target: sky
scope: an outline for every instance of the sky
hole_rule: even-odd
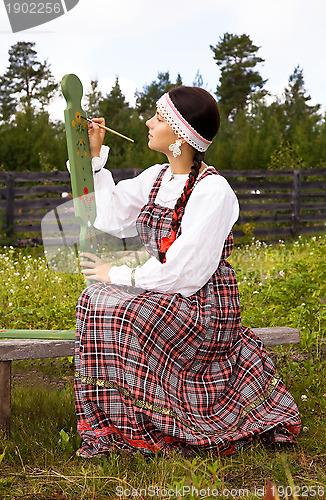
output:
[[[155,80],[159,72],[169,71],[171,80],[175,81],[179,72],[185,85],[192,85],[198,71],[202,75],[205,88],[213,93],[218,85],[220,74],[209,45],[215,46],[225,33],[248,35],[254,44],[260,48],[257,54],[266,61],[256,67],[262,77],[267,80],[265,87],[272,95],[281,97],[290,76],[298,64],[302,68],[307,94],[312,97],[311,104],[321,104],[324,112],[326,108],[326,64],[325,60],[326,38],[326,2],[322,0],[190,0],[88,0],[82,0],[66,14],[40,26],[13,34],[4,5],[0,0],[0,75],[4,74],[8,66],[8,49],[19,41],[34,42],[40,62],[47,61],[55,78],[59,81],[66,73],[76,73],[82,81],[85,93],[89,90],[91,79],[97,79],[104,94],[109,93],[117,77],[128,102],[134,105],[134,93]],[[49,109],[53,118],[62,119],[66,101],[62,98],[56,100]]]

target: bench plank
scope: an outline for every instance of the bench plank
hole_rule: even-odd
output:
[[[29,339],[25,340],[21,339],[4,339],[0,341],[0,361],[47,358],[56,357],[61,357],[74,356],[74,340],[68,340],[60,339],[56,340],[44,339]]]
[[[17,329],[0,329],[0,340],[3,339],[51,339],[55,340],[60,339],[68,339],[73,340],[75,337],[75,330],[39,330]]]
[[[252,328],[251,330],[261,339],[265,346],[283,345],[298,344],[300,343],[300,330],[294,328],[286,327],[265,327],[263,328]]]
[[[33,359],[51,357],[58,357],[73,356],[75,331],[71,330],[70,331],[56,330],[57,331],[47,330],[42,331],[36,330],[8,330],[2,329],[0,332],[0,360],[17,359]],[[252,328],[252,330],[262,341],[266,346],[281,345],[287,345],[300,343],[300,330],[288,327],[266,327],[264,328]],[[12,357],[3,357],[5,356],[14,356]]]

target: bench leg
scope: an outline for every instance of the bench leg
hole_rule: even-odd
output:
[[[11,412],[11,361],[0,361],[0,431],[3,430],[10,434]]]

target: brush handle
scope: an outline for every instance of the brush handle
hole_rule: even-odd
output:
[[[88,118],[83,116],[82,118],[85,119],[91,123],[94,123],[101,128],[105,129],[105,130],[110,132],[131,142],[134,142],[134,140],[116,131],[98,123]]]

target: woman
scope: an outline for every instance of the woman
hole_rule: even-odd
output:
[[[139,235],[151,257],[143,266],[131,269],[126,266],[113,266],[90,254],[83,254],[91,260],[82,262],[83,272],[88,278],[98,281],[85,289],[77,305],[76,360],[76,382],[75,387],[78,431],[83,440],[78,456],[91,457],[114,449],[139,450],[145,454],[176,448],[182,450],[206,449],[226,454],[231,453],[258,435],[270,442],[293,442],[300,429],[300,420],[296,404],[279,377],[261,341],[249,330],[241,325],[239,296],[234,271],[226,259],[230,255],[232,246],[232,227],[238,217],[238,201],[226,180],[203,162],[205,152],[219,129],[219,112],[215,99],[202,88],[176,87],[159,99],[156,113],[147,123],[149,131],[148,147],[165,154],[169,163],[151,166],[137,177],[115,184],[109,171],[102,168],[108,153],[102,145],[104,132],[95,124],[89,130],[97,208],[96,227],[120,237]]]

